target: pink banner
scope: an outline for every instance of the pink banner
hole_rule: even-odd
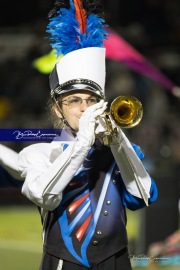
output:
[[[111,29],[109,32],[108,40],[105,40],[104,44],[106,48],[106,57],[113,60],[122,62],[130,68],[146,76],[159,83],[165,88],[174,92],[174,89],[177,89],[176,85],[155,67],[127,42],[120,36],[115,32]]]

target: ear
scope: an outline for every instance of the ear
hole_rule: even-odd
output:
[[[62,119],[63,117],[60,111],[57,107],[56,105],[54,108],[55,114],[56,112],[57,117]]]

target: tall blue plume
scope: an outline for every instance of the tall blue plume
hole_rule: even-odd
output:
[[[68,1],[57,1],[56,5],[60,8],[53,11],[53,17],[49,18],[49,23],[47,27],[47,32],[51,35],[50,38],[52,48],[56,50],[57,57],[63,54],[64,55],[72,51],[83,48],[92,47],[103,47],[103,40],[107,38],[107,33],[105,29],[105,23],[104,19],[100,17],[98,11],[96,13],[96,6],[99,10],[99,1],[89,1],[73,0]],[[83,28],[83,32],[81,25],[82,23],[86,25]]]

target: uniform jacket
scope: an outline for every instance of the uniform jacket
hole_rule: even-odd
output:
[[[44,250],[45,251],[61,259],[67,260],[90,268],[127,246],[126,215],[125,209],[127,207],[133,210],[135,210],[145,206],[144,200],[133,194],[131,194],[127,188],[126,182],[122,180],[121,173],[110,148],[98,143],[98,141],[87,151],[86,155],[71,179],[63,188],[58,186],[59,185],[60,176],[63,178],[64,173],[62,167],[64,168],[64,171],[69,167],[65,165],[69,162],[70,168],[73,164],[67,159],[64,166],[61,167],[61,175],[57,176],[57,172],[54,172],[54,178],[57,177],[57,181],[54,180],[50,182],[50,179],[52,180],[51,163],[58,162],[57,144],[37,144],[38,145],[30,146],[29,149],[22,153],[20,157],[20,169],[26,176],[23,192],[30,199],[39,206],[43,224]],[[156,200],[157,197],[157,189],[153,180],[150,179],[149,204]],[[41,161],[38,167],[38,164],[36,164],[35,169],[32,163],[35,164],[40,157],[38,157],[39,151],[35,159],[32,161],[32,153],[35,158],[35,150],[41,149]],[[61,144],[61,154],[71,150],[71,144],[63,143]],[[42,174],[43,166],[45,171],[45,165],[47,166],[47,172],[45,174]],[[45,176],[49,177],[49,180],[45,179]],[[35,174],[39,175],[39,177],[34,177]],[[48,205],[54,205],[54,207],[48,206]],[[141,152],[139,152],[139,156],[141,156]]]

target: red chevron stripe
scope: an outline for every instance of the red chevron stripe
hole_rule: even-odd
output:
[[[73,203],[69,206],[68,210],[70,214],[71,215],[82,203],[89,195],[89,193],[86,194],[82,197]]]
[[[82,238],[89,225],[92,218],[92,212],[81,226],[76,233],[76,236],[79,241],[81,241]]]

